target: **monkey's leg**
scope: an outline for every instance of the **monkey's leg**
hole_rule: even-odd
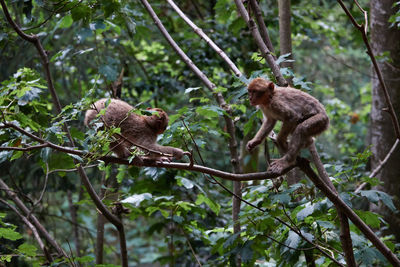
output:
[[[295,126],[291,124],[287,123],[283,123],[280,131],[276,139],[279,151],[281,154],[285,154],[286,153],[288,149],[288,145],[287,138],[290,133],[294,131]]]
[[[131,153],[130,153],[129,149],[130,145],[129,142],[118,140],[117,141],[110,143],[110,149],[120,158],[125,158],[129,157]]]
[[[294,162],[301,149],[306,147],[310,145],[313,141],[312,137],[319,134],[325,130],[328,126],[329,120],[324,114],[316,114],[299,124],[294,131],[291,138],[289,145],[288,151],[284,157],[286,161],[290,163]]]

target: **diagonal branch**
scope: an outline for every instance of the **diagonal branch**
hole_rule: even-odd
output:
[[[396,139],[395,143],[393,145],[385,157],[380,163],[371,173],[368,178],[372,178],[376,176],[381,170],[385,165],[388,161],[397,148],[400,142],[400,139]],[[363,182],[359,187],[358,186],[354,192],[356,194],[360,192],[368,183],[367,182]]]
[[[282,75],[280,71],[279,67],[276,62],[270,51],[264,41],[253,19],[249,15],[246,9],[243,4],[242,0],[235,0],[236,5],[241,16],[245,21],[250,30],[257,45],[262,55],[265,59],[270,67],[277,81],[280,86],[285,86],[288,84]]]
[[[30,214],[30,211],[18,197],[14,191],[8,187],[6,183],[1,179],[0,180],[0,189],[1,189],[5,192],[9,199],[11,199],[15,204],[27,217],[32,223],[35,227],[44,237],[56,250],[58,254],[68,258],[68,255],[56,241],[47,231],[39,221],[33,214]]]
[[[47,54],[42,45],[37,35],[28,35],[22,31],[20,27],[14,22],[9,12],[4,0],[0,0],[0,4],[2,8],[7,20],[20,37],[34,44],[41,58],[48,86],[52,99],[54,105],[58,114],[61,113],[62,109],[59,99],[54,86],[49,67],[49,60]],[[102,203],[85,172],[78,162],[74,158],[74,163],[78,165],[78,172],[85,187],[89,195],[99,210],[118,230],[121,253],[122,266],[127,267],[128,265],[126,242],[123,223],[119,218],[110,212],[106,206]],[[63,127],[70,142],[71,146],[74,146],[74,142],[66,122]]]
[[[271,41],[263,18],[261,9],[257,0],[250,0],[251,9],[253,10],[257,23],[259,28],[260,34],[269,50],[272,54],[274,54],[275,53],[274,48]],[[273,55],[274,58],[276,57]]]
[[[389,95],[383,76],[374,54],[369,42],[367,35],[367,27],[368,23],[367,18],[367,14],[356,1],[357,5],[364,14],[365,19],[364,24],[358,24],[354,18],[351,13],[345,5],[342,0],[337,0],[340,5],[354,26],[361,32],[362,38],[367,49],[367,54],[369,55],[376,73],[382,89],[384,94],[386,104],[388,107],[388,111],[390,115],[394,129],[397,139],[400,139],[400,125]]]
[[[340,222],[340,236],[341,242],[345,256],[347,265],[350,267],[354,267],[357,266],[354,256],[353,249],[352,239],[351,239],[349,223],[347,217],[340,208],[336,206],[337,211]],[[322,163],[315,146],[314,141],[309,147],[313,160],[318,172],[321,179],[325,184],[327,186],[334,192],[338,195],[338,193],[332,182],[329,177]]]
[[[389,262],[395,266],[400,266],[400,260],[396,256],[379,238],[364,222],[340,197],[337,192],[333,191],[328,185],[324,183],[312,169],[309,163],[302,158],[298,158],[297,162],[300,168],[309,178],[316,186],[320,190],[326,195],[328,199],[350,219],[354,224],[372,243],[385,257]]]
[[[32,232],[40,248],[43,252],[49,264],[53,262],[53,259],[51,255],[45,246],[36,228],[28,219],[28,218],[23,215],[19,212],[17,208],[16,208],[12,205],[6,201],[0,198],[0,202],[6,205],[18,215],[28,227]]]
[[[226,128],[229,135],[229,147],[231,158],[231,163],[235,173],[242,173],[242,165],[241,167],[237,149],[238,143],[237,143],[234,123],[232,119],[232,111],[230,107],[226,102],[223,96],[220,92],[215,92],[216,86],[207,77],[190,59],[172,38],[150,5],[147,0],[140,0],[148,12],[158,28],[167,41],[175,51],[190,68],[202,81],[210,91],[214,94],[219,105],[227,113],[223,116],[226,124]],[[240,209],[241,189],[241,182],[233,182],[234,192],[232,214],[234,225],[234,233],[240,232],[239,213]]]
[[[186,23],[193,29],[195,33],[201,37],[211,48],[215,50],[220,57],[226,62],[237,77],[239,77],[243,75],[241,72],[226,54],[221,48],[219,48],[217,44],[206,35],[203,30],[190,20],[174,2],[173,0],[167,0],[167,1],[171,6]]]

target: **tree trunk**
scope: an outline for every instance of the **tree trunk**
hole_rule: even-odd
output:
[[[370,7],[371,13],[370,18],[372,50],[376,56],[380,56],[384,53],[387,53],[389,60],[381,61],[378,63],[381,70],[391,98],[397,117],[400,117],[400,34],[400,30],[395,27],[391,27],[388,21],[389,17],[397,11],[393,8],[394,0],[371,0]],[[371,169],[375,169],[386,155],[395,141],[395,135],[390,117],[384,110],[386,107],[384,96],[375,71],[372,72],[372,103],[371,118],[370,139],[372,146],[372,150]],[[399,181],[400,173],[400,169],[398,165],[400,161],[400,150],[397,149],[377,176],[384,184],[377,189],[379,189],[398,199],[400,196],[400,185]],[[400,216],[392,213],[385,207],[380,206],[377,211],[382,214],[390,225],[390,230],[396,237],[397,241],[400,241]],[[400,207],[398,201],[395,206]]]
[[[291,55],[286,59],[292,59],[293,57],[291,35],[291,9],[290,0],[278,0],[279,14],[279,28],[280,50],[280,55],[289,54]],[[303,178],[298,168],[296,168],[287,173],[286,178],[289,185],[297,183]],[[294,65],[293,62],[282,62],[280,67],[287,67],[293,69]],[[289,84],[292,85],[292,79],[287,79]],[[280,151],[281,156],[287,152],[285,151]]]
[[[290,53],[290,56],[286,58],[288,59],[292,59],[292,52],[291,29],[291,9],[290,0],[280,0],[278,1],[279,11],[279,27],[280,49],[280,55],[282,55]],[[287,67],[293,69],[293,62],[284,62],[280,64],[283,67]],[[288,82],[291,83],[291,81]]]

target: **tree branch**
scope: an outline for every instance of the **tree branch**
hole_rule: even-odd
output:
[[[342,0],[337,0],[340,5],[347,15],[354,26],[361,32],[362,38],[367,49],[367,53],[370,57],[373,64],[374,69],[377,75],[383,91],[386,103],[388,107],[388,111],[390,115],[394,129],[397,139],[400,139],[400,125],[389,95],[386,85],[384,81],[382,73],[379,67],[372,49],[369,42],[367,35],[367,27],[368,23],[367,18],[367,12],[363,10],[356,0],[355,1],[360,10],[364,13],[364,20],[365,18],[364,24],[358,24],[348,9],[344,4]]]
[[[235,0],[236,5],[241,16],[245,21],[249,28],[258,47],[262,55],[265,59],[270,67],[277,81],[280,86],[287,86],[288,83],[281,74],[279,66],[276,64],[275,60],[267,46],[264,42],[256,25],[253,19],[249,17],[249,15],[246,9],[243,4],[242,0]]]
[[[252,10],[253,10],[259,29],[261,37],[271,53],[273,54],[272,56],[276,59],[274,52],[275,54],[274,48],[271,41],[263,18],[261,9],[257,0],[250,0],[250,5]]]
[[[56,241],[47,231],[41,224],[37,218],[32,214],[30,214],[30,211],[24,204],[17,196],[12,189],[9,188],[5,182],[1,179],[0,180],[0,189],[2,189],[7,195],[16,205],[28,218],[33,224],[40,232],[45,238],[56,250],[59,255],[68,258],[68,256],[66,252],[61,248]]]
[[[332,190],[329,186],[324,183],[312,169],[307,161],[302,158],[298,158],[297,163],[300,168],[310,179],[328,198],[336,207],[336,208],[341,210],[354,224],[372,243],[388,260],[392,264],[395,266],[400,266],[400,260],[396,256],[375,234],[358,216],[340,197],[337,193]]]
[[[354,256],[353,249],[352,239],[351,238],[349,224],[347,216],[343,213],[341,209],[335,205],[337,210],[338,215],[340,222],[340,237],[342,246],[345,256],[346,262],[348,267],[353,267],[357,266]],[[313,160],[314,164],[316,165],[319,176],[324,183],[334,192],[338,195],[338,193],[332,182],[329,177],[322,163],[315,146],[314,141],[309,147]]]
[[[45,246],[41,238],[40,237],[38,232],[34,225],[24,216],[13,206],[6,201],[0,198],[0,202],[1,202],[6,205],[18,215],[32,232],[40,248],[43,252],[49,264],[53,262],[53,259],[51,255]]]
[[[385,157],[380,163],[371,173],[368,178],[372,178],[376,176],[381,170],[388,161],[392,155],[395,151],[400,142],[400,139],[396,139],[395,143],[393,145],[390,150]],[[356,194],[360,192],[368,183],[367,182],[363,182],[359,187],[358,186],[354,192]]]
[[[5,14],[7,20],[17,33],[20,37],[34,44],[41,58],[42,64],[45,74],[48,86],[52,99],[54,105],[58,114],[62,111],[61,105],[53,83],[49,67],[49,62],[47,54],[42,45],[37,35],[28,35],[24,33],[18,25],[14,22],[9,13],[6,5],[4,0],[0,0],[1,5]],[[86,189],[96,206],[99,210],[117,229],[119,234],[119,238],[121,250],[122,267],[128,267],[126,248],[126,243],[124,229],[121,220],[110,212],[107,208],[101,201],[97,195],[84,170],[76,160],[74,159],[75,164],[77,164],[78,172],[84,185]],[[70,142],[71,146],[74,146],[74,142],[72,137],[69,131],[67,124],[63,124],[65,133]]]
[[[215,44],[215,42],[208,37],[201,28],[200,28],[187,17],[182,11],[174,2],[173,0],[167,0],[167,1],[171,6],[186,23],[192,28],[194,32],[202,38],[211,48],[215,50],[220,57],[225,61],[236,76],[239,77],[243,75],[241,72],[232,61],[226,54],[226,53]]]
[[[158,28],[167,41],[175,51],[189,67],[201,80],[206,86],[215,96],[220,107],[227,113],[223,115],[226,125],[226,129],[230,136],[229,141],[229,147],[231,158],[231,163],[235,173],[242,173],[242,169],[237,150],[237,143],[234,123],[232,119],[232,111],[230,107],[226,102],[223,96],[220,92],[215,92],[216,87],[207,77],[191,60],[177,44],[167,31],[147,0],[140,0],[148,12]],[[233,184],[235,196],[233,199],[233,206],[232,210],[234,226],[234,231],[235,233],[240,231],[240,227],[238,215],[240,210],[241,188],[241,182],[234,182]]]

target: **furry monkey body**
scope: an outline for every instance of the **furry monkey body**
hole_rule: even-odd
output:
[[[149,116],[136,114],[131,112],[134,108],[126,102],[116,99],[109,99],[110,101],[106,108],[107,99],[101,99],[94,103],[93,109],[87,110],[84,121],[85,125],[89,126],[90,122],[95,119],[100,110],[106,109],[105,113],[102,117],[102,120],[106,127],[114,126],[120,128],[122,137],[116,137],[116,140],[110,144],[112,151],[116,153],[118,157],[125,158],[131,155],[130,148],[133,144],[138,144],[150,150],[159,152],[170,155],[168,157],[161,156],[150,151],[148,156],[146,158],[161,160],[169,160],[173,157],[180,159],[184,154],[183,150],[173,147],[157,145],[157,135],[163,133],[167,127],[169,119],[167,113],[158,108],[147,108],[155,113]]]
[[[273,162],[269,169],[271,172],[280,173],[295,162],[297,156],[301,149],[307,147],[313,142],[312,137],[318,135],[327,129],[329,125],[329,119],[323,106],[319,101],[310,95],[294,88],[286,87],[277,87],[270,81],[260,78],[255,78],[248,86],[248,92],[251,105],[259,107],[263,113],[264,117],[263,123],[254,138],[247,143],[247,149],[250,151],[264,140],[272,130],[278,120],[282,122],[282,126],[277,138],[278,147],[285,153],[283,157]],[[288,145],[287,138],[291,133],[291,138]]]

